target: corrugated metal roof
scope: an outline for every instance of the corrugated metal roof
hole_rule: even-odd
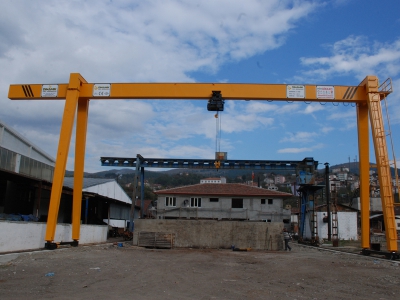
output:
[[[114,181],[116,180],[114,179],[96,178],[83,178],[83,189],[109,182]],[[65,186],[73,189],[73,185],[74,177],[65,177],[64,180],[63,185]]]
[[[162,190],[154,192],[158,195],[162,194],[165,195],[171,194],[178,195],[176,194],[185,195],[199,195],[222,196],[254,196],[263,197],[261,196],[270,197],[290,197],[294,195],[288,193],[264,189],[265,188],[254,187],[247,185],[235,183],[218,184],[204,183],[200,184]]]
[[[92,193],[122,202],[129,204],[132,203],[131,199],[126,193],[121,186],[117,183],[115,179],[93,178],[83,178],[83,189],[82,187],[83,192],[88,192]],[[64,186],[73,189],[73,185],[74,177],[64,177]]]
[[[41,155],[53,163],[57,160],[49,154],[33,143],[28,139],[6,124],[5,125],[4,121],[0,120],[0,128],[2,127],[7,131],[13,135],[29,147],[31,147],[35,150]],[[6,145],[2,144],[2,140],[0,138],[0,145],[5,148],[18,153],[23,154],[18,151],[18,149],[14,149],[11,145]]]

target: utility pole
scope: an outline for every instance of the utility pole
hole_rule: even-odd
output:
[[[329,176],[329,163],[325,163],[325,177],[326,187],[325,185],[326,193],[327,210],[328,226],[328,241],[331,241],[331,225],[330,206],[330,195]]]

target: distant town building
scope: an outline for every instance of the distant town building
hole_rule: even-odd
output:
[[[276,175],[275,178],[275,182],[273,183],[278,184],[283,184],[285,181],[285,176],[281,175]]]
[[[200,180],[200,184],[211,183],[218,184],[222,184],[226,183],[226,179],[225,177],[221,177],[219,178],[208,178],[202,179]]]
[[[290,210],[283,209],[283,199],[292,196],[291,194],[282,192],[255,187],[243,184],[231,183],[221,184],[206,183],[157,191],[155,192],[158,196],[157,214],[157,218],[174,219],[182,218],[187,219],[206,219],[229,220],[248,220],[274,222],[290,221]]]
[[[337,175],[338,180],[342,181],[346,181],[348,178],[348,173],[346,172],[338,172]]]
[[[265,178],[263,181],[267,184],[274,184],[274,179],[269,178]]]

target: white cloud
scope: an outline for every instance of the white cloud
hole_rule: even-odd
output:
[[[315,1],[259,1],[255,0],[239,1],[203,1],[199,2],[171,0],[161,1],[59,1],[47,2],[33,1],[8,1],[3,3],[0,12],[0,68],[4,71],[0,75],[0,93],[3,97],[0,118],[20,132],[39,143],[45,151],[55,157],[64,101],[10,101],[5,99],[10,84],[29,83],[67,83],[71,72],[79,72],[89,82],[191,82],[195,80],[188,74],[194,71],[217,71],[226,61],[237,61],[281,46],[285,41],[285,37],[298,23],[316,10],[319,4]],[[177,149],[184,148],[188,155],[204,156],[209,147],[199,148],[186,145],[180,146],[177,142],[203,138],[211,141],[215,136],[215,125],[212,114],[188,101],[90,101],[87,142],[87,168],[95,168],[100,156],[134,156],[139,152],[160,156],[179,154]],[[295,108],[284,107],[276,109],[275,104],[253,102],[236,105],[222,114],[223,131],[229,133],[253,130],[271,125],[275,120],[266,114],[279,113]],[[71,152],[68,168],[72,168],[73,156]]]
[[[346,120],[350,118],[354,120],[356,117],[356,113],[355,108],[354,110],[350,110],[346,112],[340,111],[341,112],[336,112],[329,115],[327,119],[330,120],[335,120],[346,119]]]
[[[320,131],[325,134],[326,133],[328,133],[334,130],[336,128],[328,126],[322,126],[324,127],[320,128]]]
[[[331,45],[327,45],[331,52],[331,56],[319,57],[302,57],[300,62],[311,70],[301,72],[303,77],[325,79],[335,76],[350,75],[355,75],[360,81],[368,74],[375,74],[384,76],[397,76],[400,72],[400,38],[391,43],[369,42],[367,38],[363,36],[350,36],[345,39],[338,41]]]
[[[313,152],[317,149],[320,149],[325,147],[325,145],[320,143],[318,144],[314,144],[310,147],[299,147],[301,148],[296,147],[279,149],[277,152],[278,153],[298,153],[309,152]]]
[[[303,143],[310,142],[314,140],[314,138],[318,136],[318,133],[314,132],[295,132],[297,133],[288,132],[285,137],[280,140],[279,142],[290,142]]]
[[[324,108],[321,104],[317,103],[312,103],[307,105],[305,110],[301,113],[308,114],[313,114],[315,112],[319,111],[324,110]]]
[[[313,150],[313,148],[310,148],[305,147],[301,148],[288,148],[280,149],[276,152],[281,153],[295,153],[312,152]]]

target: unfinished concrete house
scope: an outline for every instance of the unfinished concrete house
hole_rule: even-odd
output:
[[[157,218],[164,219],[179,219],[183,218],[190,219],[238,220],[249,220],[254,221],[277,222],[290,221],[290,210],[283,209],[283,199],[292,196],[291,194],[235,183],[203,183],[194,185],[156,191],[158,196],[157,205]]]
[[[292,196],[291,194],[235,183],[205,183],[157,191],[158,198],[157,203],[157,219],[140,219],[135,221],[134,244],[141,246],[157,246],[207,248],[228,248],[232,247],[257,249],[262,250],[279,250],[283,249],[282,231],[284,222],[290,223],[290,210],[283,208],[283,199]]]

